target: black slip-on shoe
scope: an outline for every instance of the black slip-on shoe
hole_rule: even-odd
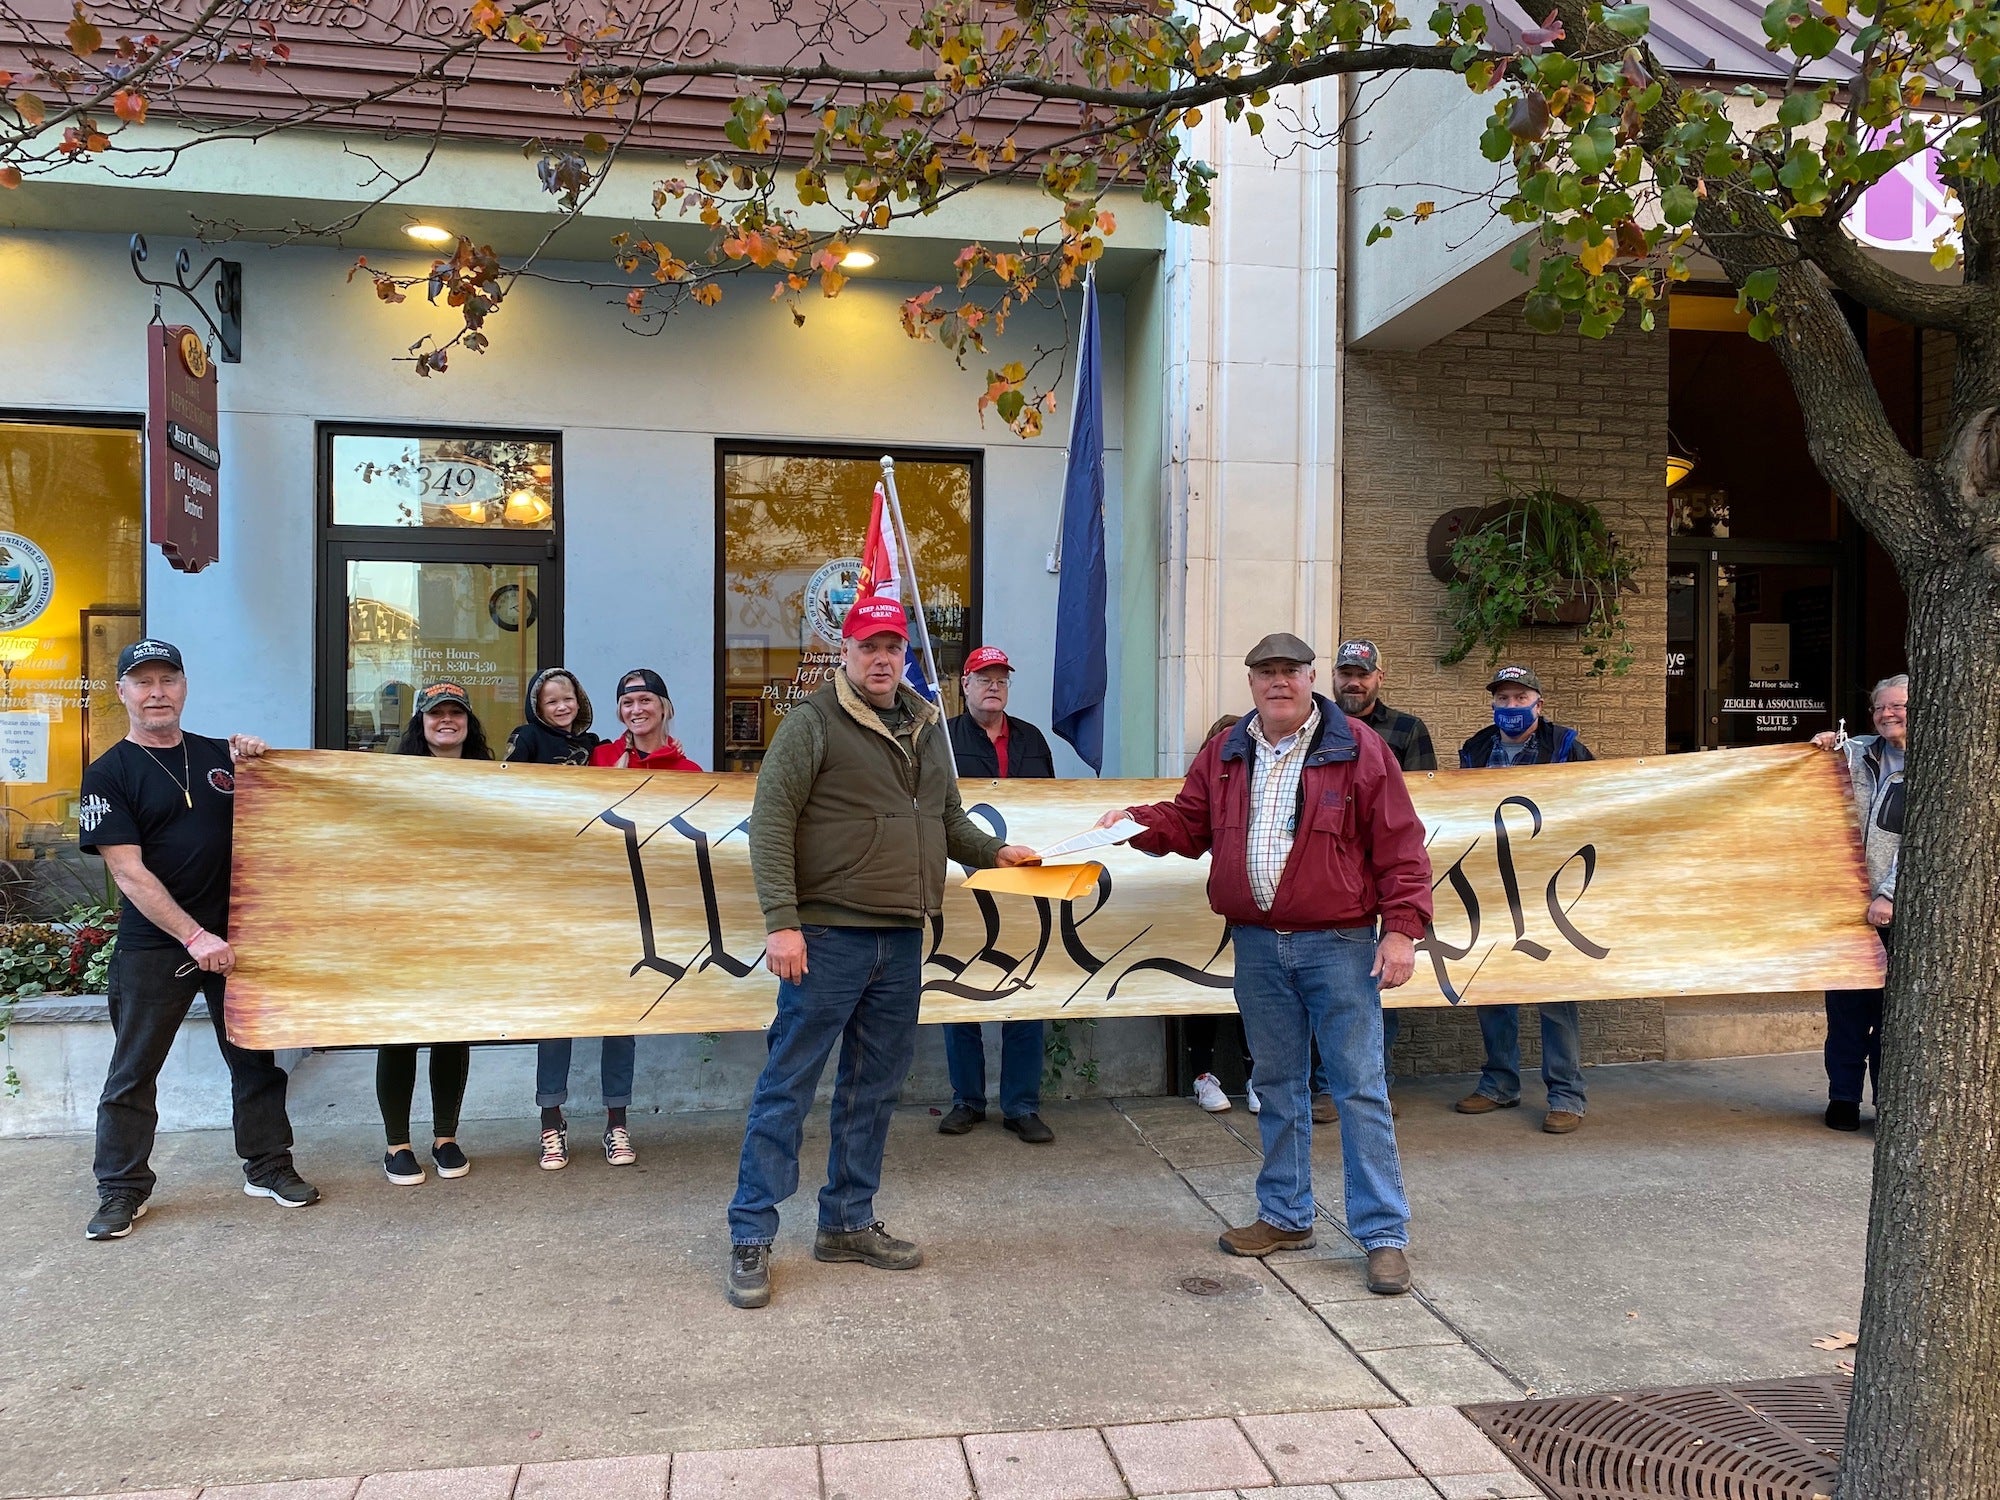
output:
[[[940,1121],[937,1128],[940,1134],[961,1135],[968,1133],[977,1125],[986,1121],[986,1112],[963,1105],[955,1105]]]
[[[1006,1130],[1015,1134],[1026,1144],[1045,1144],[1054,1141],[1054,1133],[1036,1112],[1024,1116],[1002,1120]]]

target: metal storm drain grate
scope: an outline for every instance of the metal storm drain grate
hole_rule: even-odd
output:
[[[1464,1412],[1500,1444],[1556,1500],[1808,1500],[1832,1495],[1852,1390],[1849,1376],[1815,1377],[1468,1406]]]

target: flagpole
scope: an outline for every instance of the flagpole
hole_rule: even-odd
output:
[[[914,598],[919,647],[930,680],[938,694],[940,712],[943,707],[943,680],[939,672],[927,625],[925,609],[896,483],[893,457],[885,454],[880,462],[888,508],[911,594]]]
[[[1048,555],[1046,571],[1052,574],[1060,573],[1062,561],[1062,535],[1063,517],[1059,506],[1055,544]],[[1066,465],[1069,452],[1073,446],[1081,403],[1076,386],[1078,381],[1073,381],[1069,427],[1064,450]],[[1080,327],[1088,323],[1089,301],[1094,295],[1094,264],[1087,267],[1084,294],[1084,308],[1079,320]],[[1076,374],[1080,377],[1082,354],[1080,334]]]

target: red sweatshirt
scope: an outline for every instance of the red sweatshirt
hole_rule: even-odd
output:
[[[679,743],[670,737],[656,750],[649,753],[639,751],[631,745],[629,733],[619,740],[601,743],[591,751],[589,764],[595,766],[700,773],[703,769],[685,755]]]

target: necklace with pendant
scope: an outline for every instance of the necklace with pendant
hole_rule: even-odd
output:
[[[174,779],[169,764],[159,759],[148,746],[134,741],[175,783],[183,793],[185,805],[192,809],[191,784],[191,764],[188,753],[186,739],[183,735],[182,747],[183,751],[183,777]]]

